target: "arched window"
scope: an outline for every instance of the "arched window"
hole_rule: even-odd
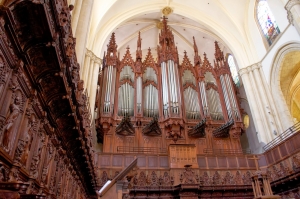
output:
[[[237,70],[234,59],[232,55],[228,55],[228,60],[227,58],[228,63],[231,73],[233,80],[237,87],[238,86],[240,85],[240,83]]]
[[[278,25],[277,27],[276,21],[268,5],[267,0],[259,0],[257,6],[257,18],[260,25],[262,31],[267,41],[270,46],[279,34],[280,32]]]

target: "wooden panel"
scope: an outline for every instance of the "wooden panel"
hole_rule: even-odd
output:
[[[139,167],[146,167],[146,157],[144,156],[138,156],[138,160],[137,165]]]
[[[280,156],[278,148],[274,148],[272,151],[273,156],[275,161],[277,161],[281,159],[281,156]]]
[[[160,157],[160,167],[169,167],[168,157],[166,156],[164,157]]]
[[[227,162],[226,157],[219,157],[217,158],[218,162],[218,166],[221,168],[227,168]]]
[[[110,166],[110,157],[112,156],[107,156],[103,155],[105,156],[101,156],[101,166]]]
[[[238,160],[239,167],[247,167],[248,165],[247,166],[247,161],[245,157],[239,157]]]
[[[196,150],[196,146],[192,144],[184,144],[176,145],[172,144],[169,146],[170,160],[170,167],[173,168],[184,168],[184,165],[192,165],[193,167],[197,167],[197,161]]]
[[[283,144],[279,146],[280,152],[282,157],[284,157],[288,154],[287,151],[285,144]]]
[[[149,156],[148,159],[148,166],[151,167],[157,167],[158,165],[158,158],[155,156]]]
[[[263,156],[260,156],[259,160],[258,158],[258,163],[260,167],[267,166],[266,158],[265,155],[261,155]]]
[[[113,166],[122,166],[123,160],[123,156],[119,155],[115,155],[114,157],[113,155],[113,160],[112,163],[113,161]]]
[[[199,167],[202,168],[206,168],[206,158],[204,157],[198,157],[197,159]]]
[[[248,163],[249,167],[254,168],[256,168],[255,160],[253,159],[249,159],[248,157]]]
[[[298,134],[295,139],[296,142],[293,142],[296,144],[294,145],[297,150],[298,148],[299,150],[300,146],[298,143],[300,143],[300,134]]]
[[[134,160],[134,157],[132,156],[126,156],[125,159],[125,163],[124,161],[126,167],[127,166]]]
[[[286,144],[287,147],[290,155],[292,153],[295,151],[294,141],[295,140],[291,139],[287,141]]]
[[[208,157],[207,159],[208,163],[208,167],[211,168],[216,168],[217,166],[216,158],[214,157]]]
[[[237,168],[237,161],[235,157],[227,157],[228,165],[229,168]]]
[[[273,157],[271,152],[272,151],[266,153],[267,164],[268,163],[269,164],[273,164],[274,162]]]

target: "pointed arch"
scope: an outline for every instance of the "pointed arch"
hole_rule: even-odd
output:
[[[234,59],[233,55],[229,54],[227,56],[227,60],[226,58],[229,67],[230,69],[231,75],[233,80],[235,84],[235,85],[239,87],[240,86],[240,82],[238,74],[238,68],[235,63],[236,63],[235,58]]]
[[[283,63],[287,55],[292,52],[300,52],[300,43],[298,42],[293,42],[295,43],[290,43],[286,44],[280,48],[279,49],[273,60],[270,72],[271,71],[269,84],[271,89],[271,93],[276,104],[277,113],[281,116],[281,122],[283,129],[286,129],[293,125],[293,121],[292,118],[291,113],[286,102],[284,95],[282,91],[281,82],[281,75],[283,67],[282,63]]]

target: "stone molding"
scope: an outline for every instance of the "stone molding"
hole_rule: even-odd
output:
[[[299,4],[300,6],[300,0],[290,0],[286,3],[285,8],[287,11],[290,11],[292,7]]]
[[[102,59],[98,57],[90,50],[86,49],[86,56],[90,57],[90,59],[94,61],[96,63],[100,65],[101,65],[102,61]]]
[[[237,72],[241,75],[239,76],[243,76],[245,74],[251,73],[249,72],[256,70],[254,69],[258,69],[262,68],[262,66],[261,62],[259,62],[254,64],[253,64],[247,67],[241,69]]]

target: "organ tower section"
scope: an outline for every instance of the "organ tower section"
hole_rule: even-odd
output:
[[[196,154],[203,154],[220,150],[231,152],[241,151],[240,136],[243,130],[241,112],[236,94],[236,89],[231,76],[229,67],[217,42],[215,42],[215,59],[211,63],[204,52],[202,59],[198,53],[198,48],[195,41],[198,38],[193,38],[194,48],[194,63],[191,62],[186,52],[180,62],[172,31],[167,24],[165,16],[162,20],[163,26],[159,35],[157,50],[157,59],[154,59],[150,47],[144,59],[142,57],[142,40],[140,32],[138,36],[135,61],[132,57],[128,46],[124,57],[118,56],[114,32],[107,46],[107,51],[104,57],[102,72],[99,80],[101,89],[99,91],[97,104],[99,117],[96,121],[98,141],[103,144],[103,152],[110,153],[125,153],[129,152],[142,153],[149,151],[159,154],[171,154],[171,148],[175,146],[191,145]]]

